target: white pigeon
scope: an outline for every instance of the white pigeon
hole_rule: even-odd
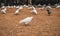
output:
[[[25,5],[23,5],[27,8],[29,6]]]
[[[55,4],[55,6],[58,6],[58,4]]]
[[[50,6],[45,7],[51,9],[51,6]]]
[[[29,10],[33,8],[31,7],[28,8]]]
[[[23,5],[24,8],[26,5]]]
[[[14,8],[14,6],[11,6],[11,8]]]
[[[3,8],[5,8],[5,6],[0,7]]]
[[[20,6],[16,6],[17,10]]]
[[[57,6],[56,7],[56,8],[60,8],[60,5],[59,5]]]
[[[22,10],[23,8],[23,6],[20,6],[19,9]]]
[[[15,8],[16,8],[15,4],[14,7]]]
[[[0,11],[4,14],[6,14],[6,8],[5,8]]]
[[[28,4],[29,7],[33,5]]]
[[[23,5],[23,7],[29,7],[27,5]]]
[[[27,9],[35,9],[35,7],[33,6],[31,6]]]
[[[28,24],[32,21],[33,17],[28,17],[20,21],[18,22],[20,23],[24,23],[26,26]]]
[[[39,9],[44,10],[46,5],[45,4]]]
[[[18,14],[20,10],[24,9],[23,8],[23,6],[21,6],[16,10],[15,14]]]
[[[34,5],[33,7],[32,5],[32,9],[35,9]]]
[[[19,9],[18,8],[15,12],[15,14],[18,14],[19,13]]]
[[[7,8],[11,8],[12,7],[8,5]]]
[[[45,7],[47,5],[45,4],[42,6]]]
[[[34,8],[31,12],[35,14],[37,14],[37,10]]]
[[[46,7],[42,7],[38,9],[43,10],[46,9],[44,8]]]
[[[38,3],[38,7],[41,7],[43,5],[39,4]]]

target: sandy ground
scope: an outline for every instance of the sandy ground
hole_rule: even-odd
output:
[[[48,11],[44,10],[43,11],[37,8],[36,9],[38,12],[38,14],[36,15],[30,12],[32,10],[27,10],[29,9],[25,8],[19,12],[19,15],[14,15],[14,14],[16,10],[15,8],[11,9],[7,9],[6,13],[7,12],[6,14],[2,14],[0,11],[0,36],[60,36],[60,9],[51,8],[53,9],[51,9],[52,13],[50,17],[49,15],[48,17],[47,12]],[[32,21],[32,22],[29,23],[29,26],[25,26],[22,22],[22,24],[19,23],[20,20],[25,18],[29,16],[33,16],[34,17]],[[1,9],[0,8],[0,10],[1,10]]]

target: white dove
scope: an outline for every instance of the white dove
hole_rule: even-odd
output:
[[[45,4],[39,9],[44,10],[46,5]]]
[[[21,11],[23,8],[23,6],[21,6],[16,10],[15,14],[18,14],[20,10]]]
[[[60,5],[59,5],[55,8],[60,8]]]
[[[12,7],[8,5],[7,8],[11,8]]]
[[[37,5],[40,7],[43,5],[39,4]]]
[[[23,5],[23,7],[29,7],[27,5]]]
[[[35,14],[37,14],[37,9],[36,11],[35,7],[33,7],[31,12]]]
[[[46,9],[44,8],[46,7],[42,7],[38,9],[43,10]]]
[[[29,10],[33,8],[31,7],[28,8]]]
[[[15,14],[18,14],[19,13],[19,9],[18,8],[15,12]]]
[[[35,7],[33,6],[31,6],[27,9],[35,9]]]
[[[23,6],[20,6],[19,9],[22,10],[23,8]]]
[[[14,7],[15,8],[16,8],[15,4]]]
[[[11,6],[11,8],[14,8],[14,6]]]
[[[45,7],[51,9],[51,6],[50,6]]]
[[[20,6],[16,6],[17,10]]]
[[[32,21],[33,17],[28,17],[20,21],[18,22],[20,23],[24,23],[26,26],[28,24]]]
[[[6,14],[6,8],[5,8],[0,11],[4,14]]]
[[[3,8],[5,8],[5,6],[0,7]]]

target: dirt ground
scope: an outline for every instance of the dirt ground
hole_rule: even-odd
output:
[[[16,10],[15,8],[11,9],[8,9],[8,7],[6,12],[8,13],[4,14],[3,15],[0,11],[0,36],[60,36],[60,9],[53,8],[51,9],[52,13],[50,17],[49,15],[48,17],[47,12],[46,10],[41,10],[38,8],[35,9],[38,11],[38,14],[36,15],[30,12],[32,10],[27,10],[29,9],[25,8],[18,13],[20,14],[16,15],[14,14]],[[29,26],[25,26],[22,22],[22,24],[19,23],[19,21],[27,17],[30,17],[28,16],[33,16],[34,17],[32,21],[32,22],[29,23]],[[1,9],[0,8],[0,10],[1,10]]]

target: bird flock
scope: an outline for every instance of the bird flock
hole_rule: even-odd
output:
[[[35,7],[33,6],[29,6],[25,5],[21,6],[23,5],[17,6],[13,5],[15,6],[2,6],[1,9],[1,13],[6,14],[6,12],[7,8],[11,9],[12,8],[16,8],[17,9],[14,14],[16,15],[19,14],[19,10],[20,11],[25,7],[29,9],[29,10],[32,9],[30,12],[36,15],[38,14],[38,13]],[[27,25],[32,21],[34,17],[32,15],[31,17],[27,17],[19,21],[19,23],[25,23],[23,24]],[[48,8],[47,12],[48,12],[49,17],[51,13],[50,9],[53,7],[49,6],[46,6],[46,8]],[[41,5],[39,3],[38,7],[39,5],[41,8],[38,9],[44,10],[45,8],[45,5],[42,6],[42,8]],[[60,5],[59,5],[57,6],[56,7],[56,8],[60,8]]]

